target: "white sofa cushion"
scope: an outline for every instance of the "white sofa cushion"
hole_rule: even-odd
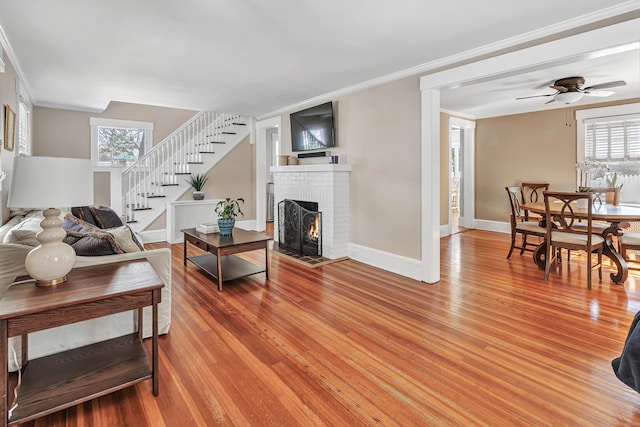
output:
[[[8,221],[0,227],[0,242],[1,244],[4,240],[5,236],[9,233],[11,229],[19,223],[23,218],[23,216],[14,216]]]
[[[43,218],[36,215],[27,217],[13,227],[11,229],[6,235],[3,240],[3,244],[20,244],[35,247],[40,244],[36,237],[42,230],[40,224]]]

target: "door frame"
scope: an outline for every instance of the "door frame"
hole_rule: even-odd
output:
[[[475,121],[465,119],[457,117],[449,117],[449,165],[451,161],[451,130],[453,126],[459,127],[464,134],[461,154],[463,163],[463,166],[460,193],[465,197],[459,200],[460,207],[460,213],[465,211],[465,216],[459,215],[459,226],[469,229],[475,228],[475,189]],[[449,234],[451,234],[451,207],[449,202],[448,214]],[[449,196],[451,193],[451,186],[449,181]]]
[[[256,121],[255,126],[256,155],[255,166],[256,188],[256,231],[264,231],[266,228],[266,210],[267,206],[266,189],[266,170],[268,162],[267,155],[266,144],[272,142],[267,140],[267,129],[277,128],[278,132],[278,140],[281,141],[281,116],[276,116],[267,119]],[[281,153],[274,153],[277,155]]]

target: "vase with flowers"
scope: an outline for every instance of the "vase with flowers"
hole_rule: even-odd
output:
[[[576,163],[576,168],[580,174],[579,179],[579,187],[586,187],[591,186],[591,181],[594,179],[600,178],[604,175],[609,171],[609,167],[607,163],[601,162],[592,158],[590,158]]]

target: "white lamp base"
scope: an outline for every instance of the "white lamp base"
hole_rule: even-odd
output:
[[[61,228],[63,221],[59,218],[60,209],[51,208],[43,211],[44,218],[40,224],[43,230],[36,237],[41,245],[30,251],[25,260],[25,268],[31,277],[36,280],[37,286],[50,286],[66,282],[66,275],[70,272],[74,265],[76,256],[75,251],[72,247],[62,241],[66,235],[66,231]]]

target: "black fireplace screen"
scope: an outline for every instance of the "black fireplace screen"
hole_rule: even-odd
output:
[[[279,241],[278,243],[280,247],[302,255],[317,256],[322,256],[322,247],[321,212],[318,212],[318,203],[285,199],[278,203],[278,213]]]

